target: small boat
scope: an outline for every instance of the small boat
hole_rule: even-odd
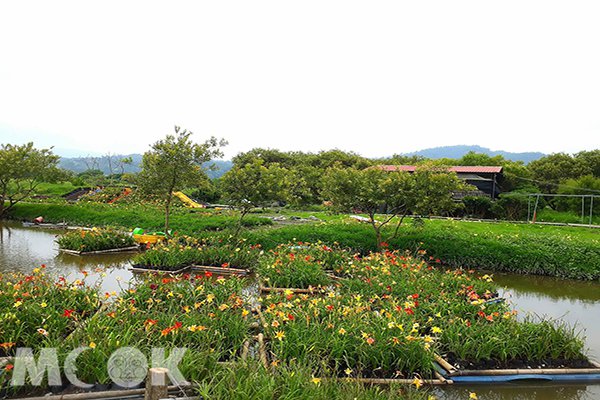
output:
[[[166,239],[166,234],[163,232],[147,232],[143,230],[145,229],[139,228],[135,228],[132,235],[135,242],[142,244],[155,244],[158,242]]]

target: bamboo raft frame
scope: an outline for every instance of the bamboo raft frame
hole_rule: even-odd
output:
[[[86,251],[80,251],[65,249],[59,249],[59,252],[79,256],[94,255],[107,254],[118,253],[135,252],[139,252],[140,250],[139,246],[130,246],[130,247],[110,249],[104,250],[84,252]]]
[[[250,274],[250,271],[246,269],[217,267],[211,266],[190,265],[181,268],[177,270],[172,270],[156,268],[146,268],[137,266],[133,266],[128,269],[135,273],[152,273],[171,274],[176,275],[189,272],[210,272],[214,274],[221,275],[227,275],[246,276]]]
[[[137,273],[144,274],[142,273],[159,274],[176,275],[184,273],[189,271],[190,267],[188,266],[182,268],[177,270],[167,270],[152,268],[145,268],[134,266],[132,266],[128,269],[134,273]]]
[[[250,274],[250,272],[248,269],[244,269],[232,267],[222,267],[199,265],[191,265],[189,268],[193,271],[209,272],[217,274],[229,275],[246,276]]]
[[[45,396],[28,397],[20,398],[16,398],[13,400],[82,400],[101,399],[122,398],[135,396],[137,397],[144,396],[146,392],[146,388],[137,388],[135,389],[113,390],[94,392],[87,392],[67,394],[61,394]],[[170,394],[183,392],[194,387],[193,385],[179,386],[174,385],[166,387]]]
[[[592,360],[588,360],[595,368],[529,368],[499,369],[460,370],[439,355],[435,355],[436,362],[446,371],[445,377],[452,380],[452,377],[464,377],[473,376],[471,377],[498,376],[537,375],[539,376],[550,375],[593,375],[600,374],[600,364]]]

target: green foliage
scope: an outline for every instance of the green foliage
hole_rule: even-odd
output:
[[[560,194],[575,195],[591,195],[600,196],[600,179],[591,175],[586,175],[576,179],[568,179],[559,187],[558,192]],[[557,198],[552,199],[552,206],[558,211],[569,211],[577,215],[581,216],[582,206],[582,199],[580,198],[557,197]],[[594,198],[593,213],[597,215],[600,213],[600,197]],[[589,215],[591,198],[586,198],[584,201],[584,213],[586,217]]]
[[[501,218],[513,221],[524,220],[527,216],[530,198],[525,194],[517,192],[506,193],[500,194],[499,198],[493,205],[492,210],[494,214],[500,216]],[[532,213],[535,203],[535,197],[533,197],[531,201],[531,207]],[[538,204],[539,209],[543,209],[543,204]]]
[[[194,265],[225,267],[234,267],[253,270],[258,261],[261,251],[260,246],[249,246],[243,243],[230,243],[217,239],[203,241],[189,237],[176,237],[167,242],[160,243],[145,252],[135,256],[132,262],[136,265],[146,268],[153,268],[161,270],[177,270],[187,266]]]
[[[30,220],[43,215],[46,222],[55,223],[65,223],[72,225],[101,227],[108,225],[119,227],[126,230],[130,230],[136,227],[142,227],[149,230],[160,231],[164,228],[164,217],[161,208],[153,204],[145,203],[141,204],[129,203],[129,198],[136,194],[124,198],[122,202],[112,204],[98,203],[77,203],[73,204],[57,203],[21,203],[11,210],[11,218],[23,220]],[[238,226],[238,216],[236,212],[224,210],[192,210],[182,207],[172,209],[171,226],[174,232],[191,235],[203,236],[205,231],[220,231]],[[248,227],[252,226],[271,225],[272,221],[270,219],[258,216],[249,216],[244,219],[243,224]]]
[[[97,229],[95,228],[91,230],[77,230],[69,231],[59,236],[56,241],[61,249],[63,249],[86,252],[125,248],[135,246],[135,243],[131,235],[111,228],[105,228]]]
[[[465,211],[467,215],[472,217],[479,218],[489,218],[493,215],[491,215],[492,202],[490,198],[481,196],[465,196],[462,200],[465,206]]]
[[[5,274],[0,274],[0,315],[2,315],[2,324],[0,324],[0,342],[6,346],[0,346],[0,356],[13,355],[17,347],[57,347],[61,345],[65,337],[69,334],[86,318],[92,315],[101,305],[95,288],[84,285],[86,281],[67,282],[64,278],[60,278],[56,281],[45,274],[45,266],[35,269],[31,275],[25,275],[17,273]]]
[[[390,248],[412,250],[425,249],[431,257],[440,259],[449,266],[511,272],[522,274],[532,274],[591,280],[600,280],[600,238],[598,232],[573,228],[501,223],[483,223],[459,221],[426,221],[426,226],[418,230],[404,225],[397,237],[389,241]],[[377,249],[377,240],[370,226],[354,222],[347,223],[336,221],[314,225],[298,225],[282,227],[265,231],[248,231],[244,236],[252,243],[260,243],[266,249],[274,248],[278,243],[285,243],[300,238],[305,241],[312,242],[321,241],[327,244],[339,243],[340,246],[347,247],[364,254]],[[391,228],[386,232],[391,235]]]
[[[332,271],[340,268],[351,259],[351,254],[336,247],[335,249],[321,243],[314,244],[303,242],[283,244],[268,252],[260,258],[257,269],[259,276],[265,281],[268,286],[282,288],[303,288],[323,286],[329,284],[331,280],[326,271]]]
[[[429,263],[405,253],[387,251],[354,258],[339,267],[346,277],[320,297],[289,293],[265,296],[263,312],[264,326],[275,358],[284,362],[294,360],[311,365],[320,365],[320,369],[337,376],[389,378],[396,377],[433,376],[434,354],[442,352],[455,354],[462,360],[476,361],[486,359],[486,353],[495,360],[508,361],[585,360],[583,342],[570,328],[547,321],[518,321],[509,305],[491,300],[497,296],[497,289],[489,275],[478,276],[460,269],[450,270],[440,267],[439,263]],[[419,256],[426,256],[425,251],[418,251]]]
[[[456,174],[448,172],[444,169],[428,166],[424,166],[417,169],[414,173],[402,172],[389,172],[376,168],[370,168],[361,170],[336,168],[329,169],[323,179],[324,197],[331,201],[336,209],[343,212],[363,212],[367,214],[377,237],[378,244],[383,242],[381,229],[395,217],[399,215],[403,216],[411,212],[422,215],[436,214],[451,211],[457,206],[452,197],[453,192],[465,189],[464,183],[457,178]],[[375,219],[375,214],[383,210],[387,211],[382,222]],[[402,222],[401,218],[396,226],[399,227]]]
[[[54,182],[66,176],[57,166],[59,157],[53,154],[51,149],[37,149],[33,147],[33,143],[21,145],[4,144],[0,145],[0,218],[4,218],[9,210],[10,210],[19,202],[30,196],[41,182]]]
[[[227,144],[224,140],[218,140],[213,136],[200,145],[191,141],[192,133],[175,126],[175,135],[168,135],[151,146],[152,149],[144,154],[142,162],[142,169],[139,175],[139,187],[142,192],[153,195],[165,203],[165,232],[169,232],[169,225],[170,209],[174,191],[180,191],[187,187],[199,186],[208,179],[201,167],[202,163],[209,161],[213,158],[223,156],[219,148]]]
[[[566,153],[555,153],[531,162],[528,166],[533,175],[535,180],[542,181],[539,184],[544,192],[549,193],[555,193],[559,182],[572,178],[577,178],[590,172],[587,169],[587,163],[579,162],[579,160]]]
[[[290,194],[291,181],[289,171],[276,164],[265,166],[262,160],[256,159],[252,163],[248,163],[242,166],[236,166],[230,170],[222,177],[220,182],[224,195],[225,200],[230,204],[240,209],[240,217],[239,221],[240,227],[245,216],[253,207],[262,207],[274,202],[281,202],[287,200]]]

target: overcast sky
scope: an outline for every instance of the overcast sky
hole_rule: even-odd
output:
[[[366,156],[383,156],[442,145],[471,144],[512,151],[573,152],[600,147],[600,1],[350,1],[167,1],[160,3],[145,1],[18,1],[0,2],[0,144],[33,141],[38,147],[55,145],[59,153],[71,148],[81,154],[145,152],[151,143],[172,132],[175,123],[194,132],[197,142],[211,135],[227,139],[226,158],[255,147],[311,151],[334,148],[355,151]]]

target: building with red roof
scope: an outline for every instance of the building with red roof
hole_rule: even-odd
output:
[[[503,179],[503,167],[499,166],[448,166],[448,171],[456,173],[458,177],[467,183],[476,187],[478,190],[455,194],[455,197],[460,198],[467,196],[484,196],[493,198],[497,198],[500,193],[500,189],[498,185]],[[372,168],[375,168],[390,172],[396,172],[401,171],[413,173],[419,166],[407,165],[378,165]]]

